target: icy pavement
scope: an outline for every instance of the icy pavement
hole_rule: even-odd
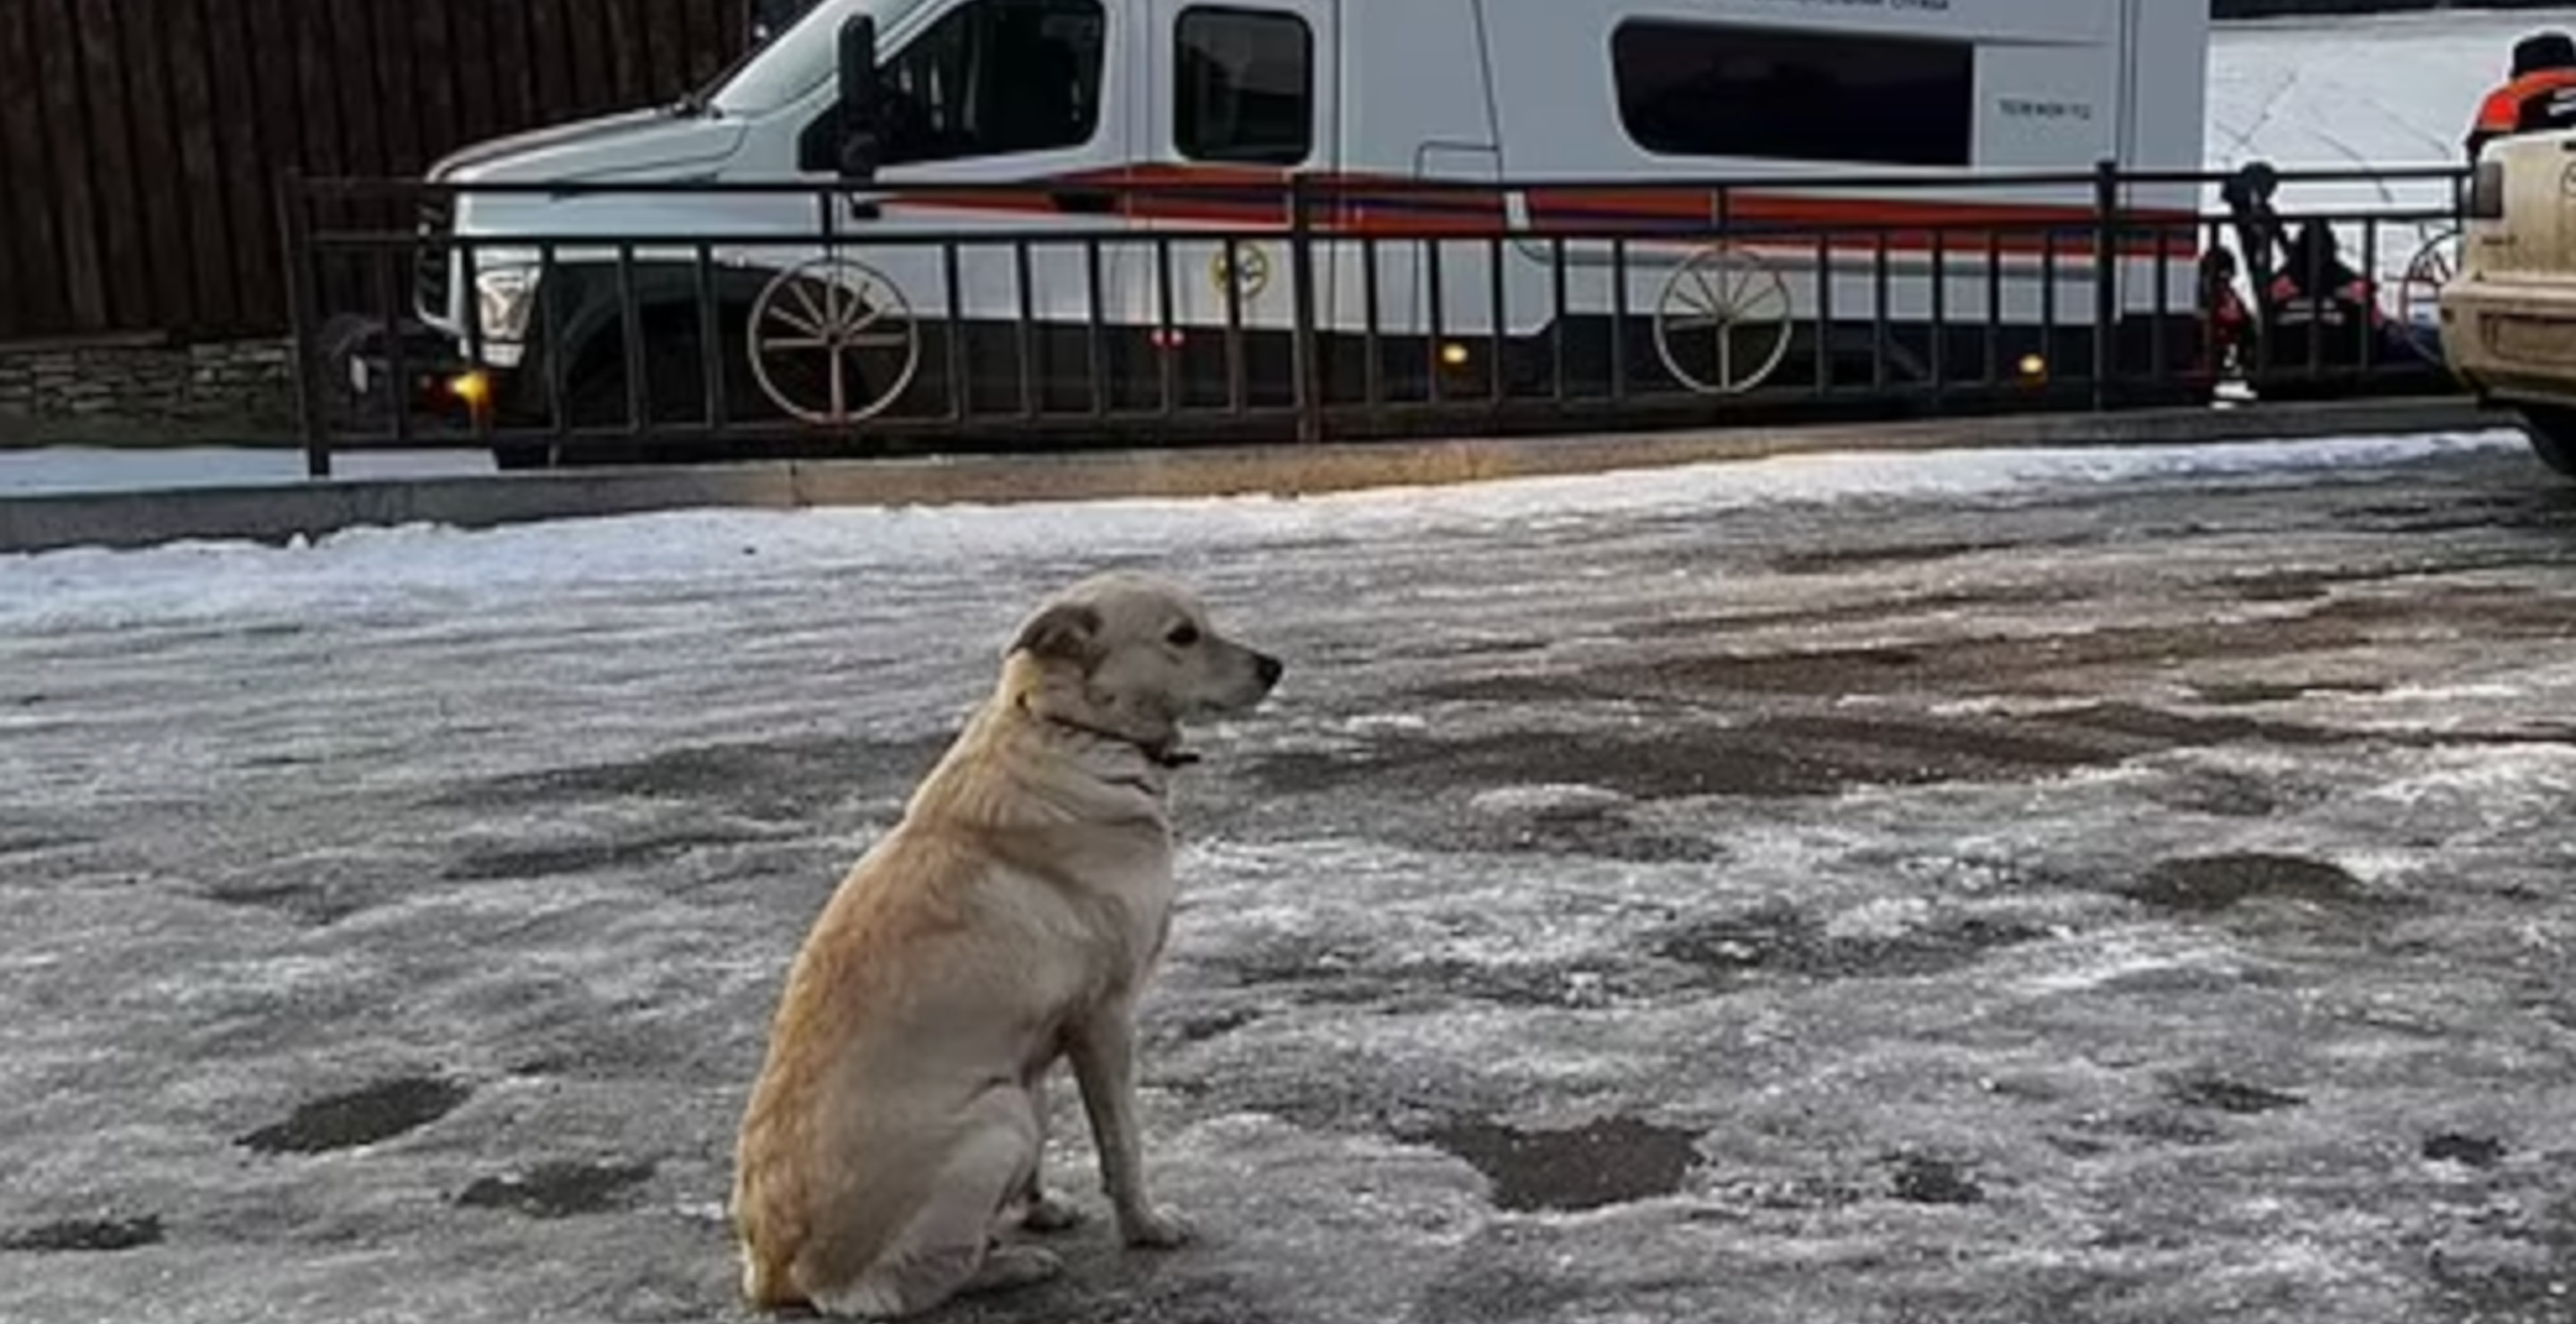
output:
[[[732,1130],[787,958],[827,891],[928,764],[1034,594],[1096,566],[1137,563],[1185,575],[1292,669],[1273,711],[1206,736],[1182,802],[1187,898],[1143,1047],[1151,1176],[1204,1241],[1164,1256],[1113,1249],[1070,1088],[1057,1089],[1057,1179],[1089,1211],[1060,1285],[953,1311],[983,1321],[2562,1321],[2576,1317],[2576,845],[2576,500],[2505,436],[2192,450],[1843,457],[1332,499],[995,510],[688,514],[464,532],[364,531],[293,550],[214,546],[0,558],[0,1318],[13,1321],[738,1320],[723,1209]]]

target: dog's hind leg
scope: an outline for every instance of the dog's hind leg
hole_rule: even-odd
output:
[[[1030,1285],[1058,1275],[1063,1265],[1053,1253],[1031,1246],[999,1247],[992,1240],[998,1220],[1015,1194],[1025,1188],[1038,1154],[1040,1132],[1029,1095],[1015,1084],[988,1090],[961,1120],[962,1136],[937,1180],[930,1198],[875,1263],[844,1289],[814,1293],[814,1305],[825,1314],[865,1318],[897,1318],[923,1313],[958,1295]]]

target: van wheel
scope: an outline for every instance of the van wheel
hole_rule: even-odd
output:
[[[644,407],[654,427],[673,431],[703,430],[709,416],[701,328],[694,308],[649,311],[642,322]],[[623,336],[613,328],[585,346],[566,382],[566,402],[574,427],[623,429],[632,425]],[[729,423],[739,425],[779,418],[750,371],[741,310],[728,310],[721,325],[719,348]],[[713,442],[658,441],[649,446],[593,441],[565,450],[565,464],[716,461],[738,457]]]
[[[2576,480],[2576,409],[2557,406],[2526,406],[2521,411],[2525,424],[2525,432],[2535,454],[2543,464],[2561,476]]]

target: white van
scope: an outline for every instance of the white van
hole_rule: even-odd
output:
[[[1540,362],[1488,363],[1555,331],[1548,353],[1682,391],[1724,396],[1830,369],[1836,337],[1893,335],[1952,370],[2078,353],[2095,319],[2096,167],[2187,173],[2202,167],[2208,7],[2191,0],[821,0],[686,103],[494,141],[439,162],[428,181],[464,187],[424,218],[428,236],[476,236],[471,265],[452,247],[424,262],[419,313],[515,401],[537,403],[555,388],[616,410],[638,365],[657,420],[699,415],[698,336],[719,331],[729,400],[837,424],[895,411],[1044,405],[1110,384],[1128,404],[1177,374],[1185,394],[1287,392],[1283,337],[1297,322],[1285,180],[1308,190],[1312,308],[1337,398],[1390,363],[1473,382]],[[2123,334],[2192,319],[2198,188],[2181,180],[2119,187],[2122,214],[2168,228],[2124,237],[2116,309]],[[715,186],[687,193],[474,193],[471,185],[641,183]],[[816,195],[723,188],[787,180],[837,189],[826,244]],[[635,289],[645,344],[626,346],[619,281]],[[1220,352],[1230,328],[1251,338],[1249,362]],[[1762,185],[1717,191],[1693,181],[1757,179]],[[562,346],[550,379],[533,345]],[[1797,227],[1864,227],[1828,240]]]
[[[2454,373],[2481,401],[2516,409],[2539,459],[2559,474],[2576,479],[2576,131],[2549,131],[2495,140],[2483,149],[2473,171],[2458,271],[2440,290],[2438,306],[2445,356]]]

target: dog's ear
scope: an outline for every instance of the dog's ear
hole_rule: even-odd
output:
[[[1071,661],[1087,665],[1096,654],[1098,636],[1105,622],[1094,607],[1077,603],[1049,606],[1027,622],[1012,645],[1011,652],[1026,652],[1041,659]]]

